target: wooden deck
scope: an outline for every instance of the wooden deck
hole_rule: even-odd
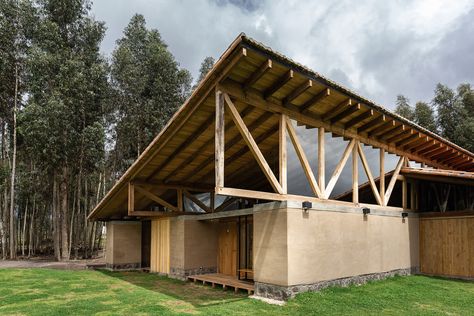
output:
[[[235,277],[227,275],[215,273],[216,274],[208,274],[194,275],[188,276],[188,280],[195,282],[201,282],[204,284],[208,283],[213,287],[220,285],[225,291],[229,287],[234,288],[234,291],[238,293],[239,289],[246,290],[250,295],[254,290],[254,286],[253,282],[246,281],[242,280],[239,280]]]

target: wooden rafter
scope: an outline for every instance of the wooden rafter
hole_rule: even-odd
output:
[[[421,137],[418,139],[412,142],[409,142],[403,145],[400,145],[403,149],[408,151],[412,148],[416,148],[430,142],[430,138],[427,136],[423,136],[421,133]]]
[[[203,134],[213,123],[215,118],[214,115],[212,115],[202,123],[197,130],[193,133],[179,146],[160,164],[151,175],[147,177],[147,181],[153,178],[164,168],[180,153]]]
[[[374,138],[385,132],[395,128],[396,124],[396,122],[392,120],[382,124],[368,133],[368,137],[373,138]]]
[[[422,139],[422,135],[419,133],[413,133],[415,134],[411,135],[410,136],[398,141],[395,143],[397,147],[402,147],[406,145],[417,141],[421,139]]]
[[[315,106],[321,101],[326,98],[330,96],[331,90],[328,88],[324,88],[322,91],[312,97],[302,105],[300,106],[299,110],[302,114],[309,110]]]
[[[399,133],[394,135],[386,140],[389,143],[395,143],[395,144],[399,141],[411,136],[415,132],[411,129],[407,129],[403,131],[402,131]]]
[[[311,188],[316,197],[321,198],[322,196],[321,191],[315,177],[308,160],[305,154],[302,146],[295,131],[290,119],[286,118],[286,125],[288,133],[293,144],[295,150],[300,162],[304,172],[309,182]]]
[[[264,98],[267,99],[271,96],[272,96],[277,92],[292,79],[293,79],[294,75],[293,69],[292,71],[291,69],[288,71],[274,83],[271,87],[266,90],[264,94]]]
[[[358,111],[361,109],[361,105],[362,104],[358,103],[348,107],[348,108],[336,115],[330,119],[331,124],[333,124],[346,117],[349,116]]]
[[[448,151],[448,148],[446,146],[442,146],[442,147],[434,149],[423,154],[425,155],[425,156],[430,158],[431,160],[432,158],[432,157],[441,153]]]
[[[356,125],[369,118],[373,116],[374,115],[374,111],[371,109],[353,118],[343,125],[345,129],[351,128]]]
[[[307,80],[302,84],[291,92],[290,94],[283,99],[283,105],[285,105],[285,106],[289,104],[294,100],[313,86],[313,81],[309,79],[310,80]]]
[[[224,94],[225,101],[231,115],[232,119],[236,125],[240,133],[249,147],[251,151],[265,175],[276,192],[283,195],[283,191],[277,179],[274,174],[257,145],[250,132],[246,126],[240,115],[235,107],[228,94]]]
[[[344,152],[333,173],[331,178],[326,187],[325,194],[325,198],[328,199],[334,188],[336,183],[339,178],[342,171],[350,155],[355,144],[356,139],[352,139],[348,144]]]
[[[369,181],[371,188],[376,200],[379,205],[383,205],[383,203],[378,190],[371,172],[370,169],[369,165],[366,158],[362,147],[360,143],[357,143],[358,150],[361,161]]]
[[[385,115],[381,115],[381,116],[371,120],[363,125],[357,128],[357,133],[361,133],[364,132],[369,131],[374,128],[378,126],[387,122],[387,119]]]
[[[397,126],[392,129],[386,131],[381,134],[380,134],[378,138],[385,142],[387,142],[389,141],[387,140],[396,135],[398,135],[404,132],[406,128],[407,127],[403,124]]]
[[[163,182],[168,182],[171,177],[184,168],[190,164],[195,158],[199,154],[206,150],[210,146],[214,147],[215,145],[214,133],[204,144],[200,146],[191,154],[181,163],[175,168],[164,178]],[[254,108],[253,106],[248,106],[242,111],[241,116],[244,118],[250,114]],[[236,128],[234,124],[232,124],[225,126],[225,130],[224,134],[231,131]],[[214,157],[210,157],[209,162],[210,164],[214,159]]]
[[[383,206],[387,206],[396,182],[399,175],[404,162],[405,157],[401,156],[393,173],[384,196],[384,201]]]
[[[444,145],[440,143],[436,142],[432,145],[428,146],[427,147],[422,149],[418,148],[419,149],[415,150],[415,153],[422,155],[425,155],[430,152],[434,150],[437,150],[444,147]]]
[[[332,118],[346,110],[350,107],[352,106],[352,100],[351,98],[347,98],[347,99],[341,102],[333,109],[329,111],[328,111],[321,116],[321,120],[324,121],[330,121]]]
[[[272,69],[272,61],[271,59],[267,59],[258,69],[258,70],[251,75],[243,85],[243,89],[246,90],[251,87],[261,79],[268,71]]]

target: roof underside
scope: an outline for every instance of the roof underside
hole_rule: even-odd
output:
[[[474,171],[473,154],[365,99],[252,40],[242,34],[231,45],[193,94],[174,116],[164,129],[108,193],[91,214],[90,219],[103,219],[127,215],[127,185],[129,181],[144,181],[172,186],[177,184],[204,191],[214,189],[214,154],[215,88],[217,84],[230,94],[245,123],[271,167],[277,166],[278,140],[278,112],[282,109],[289,111],[289,116],[309,128],[324,126],[336,136],[360,135],[362,142],[373,146],[386,145],[388,150],[398,154],[407,154],[411,160],[427,163],[437,168],[464,171]],[[225,122],[225,186],[258,190],[270,190],[269,185],[248,148],[230,117],[226,113]],[[139,193],[135,195],[137,209],[146,209],[151,202]],[[170,201],[176,199],[172,190],[158,189],[154,193]],[[260,100],[263,106],[255,106]]]

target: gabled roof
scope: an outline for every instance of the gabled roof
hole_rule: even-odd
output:
[[[351,138],[356,136],[363,143],[377,147],[441,169],[468,171],[474,170],[474,154],[407,120],[342,86],[276,52],[241,33],[232,43],[185,103],[179,109],[165,127],[89,215],[90,219],[98,220],[127,214],[127,186],[130,181],[144,181],[161,185],[160,191],[155,193],[168,199],[174,198],[165,186],[172,188],[176,184],[188,186],[190,190],[209,190],[214,188],[214,147],[215,87],[231,94],[242,117],[269,163],[274,162],[274,152],[278,145],[278,116],[274,113],[283,113],[309,128],[322,126],[334,135]],[[226,117],[226,183],[235,187],[264,189],[268,186],[246,145],[230,119]],[[137,207],[146,208],[149,204],[146,197],[136,196]]]

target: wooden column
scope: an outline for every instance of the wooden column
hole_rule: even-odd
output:
[[[379,172],[380,176],[379,177],[379,190],[380,196],[382,200],[382,205],[385,205],[385,168],[384,164],[385,158],[385,150],[382,148],[380,148],[379,154],[380,152],[379,168],[380,166]]]
[[[416,204],[415,199],[416,201],[416,195],[415,182],[413,179],[410,183],[410,209],[412,210],[416,210]]]
[[[215,187],[224,187],[224,171],[225,149],[225,137],[224,133],[225,127],[225,121],[224,110],[225,106],[224,101],[224,96],[222,92],[216,89],[216,109],[215,132]]]
[[[134,199],[134,187],[133,183],[129,182],[128,185],[128,215],[132,215],[132,214],[134,211],[135,202]]]
[[[181,189],[177,189],[177,207],[178,211],[182,212],[184,211],[183,194],[183,190]]]
[[[402,207],[403,209],[407,209],[408,208],[407,203],[407,180],[405,179],[403,179],[402,184]]]
[[[356,140],[352,150],[352,191],[353,195],[352,197],[353,203],[359,203],[359,194],[358,173],[358,141]]]
[[[283,194],[287,194],[287,139],[286,135],[287,133],[286,122],[287,118],[285,114],[280,115],[279,128],[279,180],[282,190]]]
[[[318,184],[321,191],[322,197],[325,197],[325,185],[326,187],[325,178],[325,131],[324,127],[319,127],[318,130]]]

